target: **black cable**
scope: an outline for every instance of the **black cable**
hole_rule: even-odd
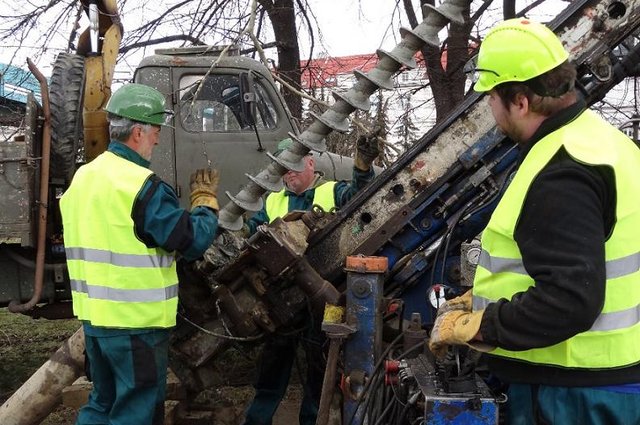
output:
[[[637,81],[638,77],[634,77],[634,108],[636,112],[637,114],[638,112],[638,92]]]
[[[375,407],[374,414],[370,418],[372,421],[374,418],[385,417],[385,411],[380,411],[382,410],[382,406],[386,406],[388,404],[390,388],[383,383],[382,381],[382,385],[378,391],[380,402],[374,403]]]
[[[376,375],[380,371],[386,357],[394,346],[400,341],[404,334],[402,332],[392,341],[382,354],[380,358],[374,368],[374,373],[373,371],[372,377]],[[353,425],[353,421],[362,403],[362,397],[358,402],[353,412],[349,421],[348,420],[348,425]],[[364,386],[362,393],[366,395],[374,379],[370,379]]]
[[[412,425],[421,425],[423,424],[425,420],[424,416],[419,416],[421,417],[417,417],[411,424]]]
[[[373,418],[379,417],[384,398],[384,388],[381,388],[380,376],[384,375],[379,373],[378,377],[378,381],[371,391],[372,396],[371,397],[369,408],[366,412],[363,418],[363,422],[372,422]]]
[[[390,423],[392,424],[396,424],[400,425],[401,424],[398,420],[398,410],[402,404],[403,408],[403,410],[406,405],[399,400],[395,394],[394,393],[395,399],[394,397],[394,402],[393,404],[394,406],[391,412],[390,419]]]
[[[442,245],[444,244],[444,250],[440,275],[440,283],[444,283],[447,255],[452,237],[455,229],[463,218],[463,217],[472,215],[492,202],[502,191],[499,189],[482,203],[478,203],[478,200],[481,196],[474,197],[472,201],[468,202],[461,211],[457,213],[457,216],[453,222],[448,226],[446,231],[443,236],[445,238],[436,251],[433,262],[434,263],[431,274],[431,285],[434,285],[436,266]],[[504,174],[506,179],[515,165],[512,165]],[[476,208],[470,208],[476,204]]]
[[[439,256],[443,241],[446,236],[446,232],[440,237],[442,238],[439,245],[434,254],[430,276],[430,281],[432,287],[435,283],[435,271]]]
[[[441,269],[441,280],[440,278],[441,283],[445,283],[445,276],[446,262],[448,257],[448,253],[450,242],[452,238],[453,232],[459,220],[463,213],[460,213],[454,222],[449,226],[444,243],[444,249],[442,262]]]
[[[375,409],[378,404],[376,401],[376,396],[381,383],[382,379],[384,375],[381,373],[375,373],[374,382],[370,385],[373,390],[365,392],[363,390],[364,397],[366,400],[363,406],[363,418],[369,417],[373,417],[373,409]]]
[[[407,402],[403,407],[402,411],[400,413],[396,418],[396,422],[397,424],[401,424],[403,419],[404,419],[408,412],[409,407],[412,405],[412,404],[407,401]]]
[[[363,409],[364,412],[363,417],[363,422],[367,422],[366,418],[370,418],[374,417],[376,405],[380,403],[376,403],[376,395],[378,391],[379,387],[379,375],[378,375],[376,383],[372,390],[368,392],[367,396],[369,397]]]
[[[403,352],[394,359],[396,359],[400,360],[404,358],[409,354],[415,350],[415,349],[420,348],[424,346],[424,342],[420,342],[411,347]]]
[[[393,404],[393,407],[390,413],[390,418],[388,422],[390,424],[396,423],[396,419],[398,411],[401,405],[404,406],[404,404],[398,397],[392,384],[390,387],[391,392],[390,392],[393,397],[394,398],[391,398],[389,402]]]
[[[440,236],[441,240],[434,254],[432,262],[430,277],[430,286],[432,286],[436,283],[435,280],[435,275],[436,265],[438,262],[438,260],[443,243],[446,236],[447,234],[448,228],[448,226],[446,231]],[[428,293],[427,291],[426,297],[426,301],[429,306],[430,302],[428,298]]]
[[[402,410],[399,415],[395,414],[395,410],[393,416],[394,420],[393,425],[404,425],[402,420],[406,414],[406,410],[408,410],[408,405],[410,405],[408,397],[408,392],[404,388],[402,394],[402,399],[399,398],[397,392],[396,395],[397,404],[402,405]]]
[[[399,387],[397,390],[395,385],[392,385],[390,386],[394,397],[394,399],[397,403],[402,405],[403,407],[406,403],[406,401],[405,399],[401,399],[398,393],[400,389]],[[404,393],[404,388],[403,391]]]
[[[479,197],[474,197],[472,201],[468,202],[454,217],[454,219],[448,228],[447,235],[445,239],[444,253],[442,262],[441,275],[441,282],[444,283],[445,275],[444,277],[446,266],[446,261],[448,257],[447,255],[449,250],[450,243],[455,229],[458,225],[467,212],[477,199]]]
[[[378,419],[375,423],[374,425],[378,425],[382,424],[382,422],[389,410],[393,407],[394,403],[389,403]]]
[[[365,393],[365,398],[362,405],[364,413],[363,418],[367,418],[371,421],[376,418],[385,417],[390,413],[381,412],[382,406],[394,405],[391,418],[394,418],[393,413],[401,407],[397,404],[405,405],[396,394],[394,386],[382,386],[384,375],[380,373],[376,373],[374,380],[371,384],[371,390]],[[393,356],[390,358],[402,358],[417,348],[422,346],[422,343],[419,343],[401,353],[399,356]]]

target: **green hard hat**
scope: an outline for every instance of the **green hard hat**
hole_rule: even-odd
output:
[[[474,87],[474,91],[481,92],[489,91],[499,84],[507,82],[524,82],[550,71],[567,60],[569,56],[558,37],[548,28],[544,25],[524,18],[517,18],[504,21],[497,25],[489,31],[481,45],[478,57],[476,71],[479,75]]]
[[[293,145],[293,140],[290,138],[285,138],[280,141],[277,146],[276,150],[274,153],[275,157],[276,156],[280,155],[283,151],[287,150],[289,147]]]
[[[130,119],[137,122],[155,125],[165,125],[165,98],[159,91],[151,87],[142,84],[130,83],[121,87],[113,93],[105,108],[106,111],[114,115]]]

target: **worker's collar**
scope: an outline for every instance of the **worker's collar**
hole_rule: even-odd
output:
[[[524,145],[520,154],[520,159],[523,159],[535,144],[542,139],[553,132],[576,119],[586,108],[586,102],[582,99],[578,99],[575,103],[563,109],[544,120],[528,141]]]
[[[123,143],[113,140],[112,140],[108,147],[108,151],[113,153],[136,164],[145,168],[149,168],[151,162],[145,159],[135,151]]]
[[[303,191],[299,194],[296,193],[288,188],[285,182],[285,195],[289,196],[293,195],[294,196],[301,196],[305,194],[308,190],[314,189],[324,183],[323,174],[320,172],[316,171],[315,173],[314,171],[314,179],[308,187]]]

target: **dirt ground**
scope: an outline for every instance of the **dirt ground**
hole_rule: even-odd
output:
[[[25,316],[11,313],[4,309],[0,309],[0,402],[4,402],[24,382],[59,348],[63,341],[76,331],[80,325],[77,320],[35,320]],[[207,403],[215,406],[215,419],[210,425],[238,425],[242,423],[243,413],[251,399],[253,392],[251,385],[255,363],[259,352],[256,348],[255,352],[238,354],[229,353],[227,361],[233,363],[233,379],[227,380],[234,385],[208,391],[203,397],[208,398]],[[297,417],[302,394],[297,371],[292,372],[292,382],[283,401],[274,418],[274,425],[292,425],[298,423]],[[46,418],[41,425],[73,425],[78,411],[61,405]]]

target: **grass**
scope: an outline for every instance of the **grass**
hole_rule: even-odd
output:
[[[79,328],[80,322],[74,319],[60,320],[33,319],[27,316],[11,313],[5,308],[0,310],[0,403],[4,402],[16,390],[61,346],[63,342]],[[255,372],[259,349],[245,347],[238,349],[232,349],[221,355],[214,367],[223,377],[224,386],[206,391],[196,401],[206,405],[215,406],[216,410],[220,410],[220,416],[228,416],[225,420],[215,421],[220,424],[238,424],[242,414],[253,393],[250,383]],[[73,409],[60,405],[40,425],[73,425],[77,412]],[[298,374],[294,371],[292,375],[292,384],[285,399],[291,401],[294,407],[298,405],[301,397],[299,386]],[[283,411],[274,423],[287,424],[298,420],[295,408],[291,412]]]
[[[11,313],[5,308],[0,310],[0,368],[0,397],[3,402],[17,389],[61,346],[63,342],[79,328],[80,322],[76,320],[59,320],[33,319],[25,315]]]

